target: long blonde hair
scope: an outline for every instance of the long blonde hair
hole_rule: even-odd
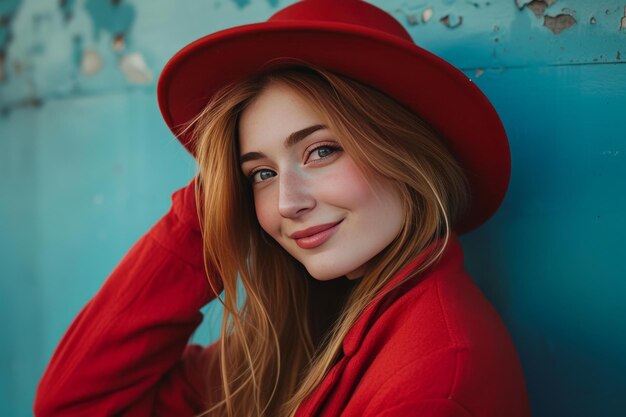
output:
[[[383,93],[353,80],[310,65],[293,65],[286,68],[263,73],[243,82],[227,86],[214,95],[204,110],[186,128],[192,131],[199,169],[198,178],[203,192],[197,195],[203,233],[205,260],[209,277],[222,279],[224,293],[222,301],[224,309],[221,335],[207,372],[221,376],[221,386],[211,387],[207,402],[209,409],[201,415],[234,417],[267,416],[291,417],[301,403],[319,384],[336,361],[341,351],[343,338],[367,306],[377,297],[383,296],[381,289],[397,271],[434,242],[444,242],[423,261],[412,276],[424,270],[440,258],[456,220],[466,207],[468,192],[464,174],[444,144],[423,120]],[[341,145],[365,174],[389,179],[401,195],[406,219],[399,235],[389,246],[369,262],[366,274],[356,283],[322,341],[316,344],[312,328],[315,311],[310,308],[310,277],[302,265],[263,232],[256,219],[249,181],[242,176],[238,159],[238,122],[240,113],[264,88],[275,83],[288,86],[311,106],[339,140]],[[238,281],[245,293],[238,291]]]

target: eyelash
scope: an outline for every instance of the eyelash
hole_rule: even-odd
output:
[[[330,143],[326,144],[322,143],[323,144],[317,144],[314,148],[307,152],[307,161],[311,155],[315,152],[323,148],[327,148],[332,150],[332,153],[329,155],[324,157],[320,157],[320,158],[316,160],[322,160],[331,157],[335,152],[343,150],[340,147],[334,144],[330,144]]]
[[[327,148],[332,150],[331,154],[323,157],[319,157],[319,158],[309,163],[317,163],[317,161],[321,161],[331,157],[337,152],[344,150],[335,144],[326,143],[328,144],[321,143],[323,144],[318,144],[312,149],[306,153],[306,157],[307,161],[313,153],[323,148]],[[255,184],[254,178],[257,173],[264,171],[271,171],[265,168],[261,168],[251,172],[248,177],[251,183]],[[258,182],[263,182],[262,180]]]

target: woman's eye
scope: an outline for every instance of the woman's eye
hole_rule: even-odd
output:
[[[253,183],[258,183],[264,181],[273,177],[277,174],[276,173],[270,170],[266,169],[261,169],[254,172],[250,175],[250,177]]]
[[[316,160],[320,160],[328,157],[338,151],[342,149],[336,146],[327,145],[323,145],[313,149],[308,155],[307,161]]]

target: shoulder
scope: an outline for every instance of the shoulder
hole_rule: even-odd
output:
[[[370,334],[375,335],[384,329],[387,339],[385,344],[389,350],[402,347],[407,356],[407,360],[426,356],[439,351],[466,351],[498,350],[511,342],[507,330],[498,313],[468,275],[463,270],[438,272],[428,275],[406,290],[381,312],[372,325]]]
[[[405,292],[380,314],[367,336],[374,338],[362,346],[378,347],[373,353],[370,365],[372,369],[385,374],[383,386],[378,391],[376,396],[386,402],[391,395],[398,404],[426,401],[436,405],[440,399],[446,404],[459,404],[471,410],[494,401],[483,396],[500,396],[501,400],[522,406],[526,398],[524,380],[519,360],[511,339],[499,315],[472,280],[463,270],[449,271],[435,271]],[[501,406],[509,409],[509,405],[496,404],[494,410]]]

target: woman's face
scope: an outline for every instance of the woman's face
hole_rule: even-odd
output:
[[[402,228],[404,217],[400,197],[390,183],[365,177],[348,154],[342,150],[339,139],[326,127],[310,106],[287,87],[280,85],[270,85],[246,107],[241,116],[239,124],[241,170],[252,183],[256,214],[261,227],[298,261],[302,263],[313,277],[320,280],[328,280],[343,276],[353,279],[362,276],[365,264],[392,242]]]

